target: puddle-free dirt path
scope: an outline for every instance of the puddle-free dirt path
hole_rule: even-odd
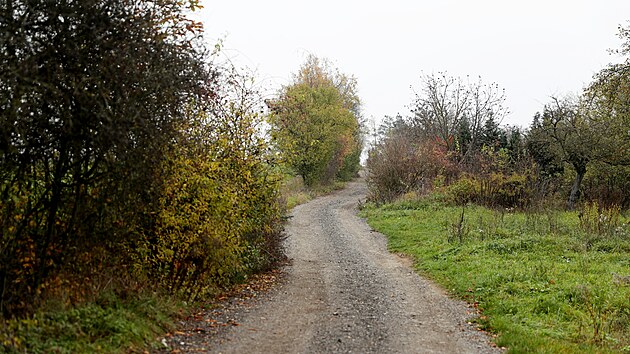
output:
[[[292,262],[287,268],[285,279],[261,301],[244,311],[235,314],[234,320],[238,325],[230,326],[206,342],[205,351],[216,353],[491,353],[500,351],[490,346],[487,336],[467,324],[467,308],[464,303],[449,299],[442,290],[413,272],[408,262],[388,252],[384,236],[371,230],[363,220],[356,216],[357,203],[365,198],[366,186],[362,179],[348,184],[346,189],[296,207],[287,226],[286,250]]]

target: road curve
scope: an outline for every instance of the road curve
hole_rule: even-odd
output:
[[[286,279],[270,295],[239,319],[240,326],[234,326],[212,340],[209,347],[214,353],[491,353],[500,351],[490,345],[487,337],[467,324],[467,308],[464,303],[449,299],[442,290],[413,272],[408,263],[399,257],[388,252],[384,236],[371,230],[365,221],[356,216],[356,204],[365,198],[366,186],[362,179],[348,184],[347,188],[295,208],[286,229],[287,235],[286,245],[287,253],[292,262],[288,267]]]

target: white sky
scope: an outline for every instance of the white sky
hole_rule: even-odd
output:
[[[343,73],[357,77],[365,117],[380,120],[384,115],[407,114],[414,95],[411,87],[419,89],[421,73],[445,71],[454,76],[481,76],[485,83],[495,82],[506,89],[507,104],[512,113],[504,120],[504,124],[528,126],[534,114],[553,96],[579,92],[606,63],[620,61],[619,57],[609,55],[606,49],[619,48],[621,42],[617,36],[619,25],[627,25],[630,18],[630,0],[468,0],[392,0],[386,1],[324,0],[278,0],[256,1],[235,0],[213,1],[203,0],[203,8],[198,15],[203,20],[209,43],[213,45],[218,38],[225,38],[223,53],[238,65],[253,68],[266,87],[275,90],[288,83],[309,53],[330,59]]]

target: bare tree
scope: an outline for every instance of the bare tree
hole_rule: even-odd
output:
[[[499,123],[509,112],[505,105],[505,92],[496,83],[484,84],[480,76],[475,83],[451,76],[444,72],[422,76],[422,91],[418,93],[412,107],[412,125],[418,127],[426,138],[437,139],[450,151],[460,150],[462,159],[466,158],[468,153],[481,145],[484,127],[489,120]],[[462,134],[463,130],[467,134]]]
[[[412,109],[414,115],[413,120],[417,121],[416,125],[421,128],[426,135],[432,137],[436,137],[442,140],[450,151],[455,149],[455,142],[454,137],[458,126],[465,116],[465,112],[470,105],[469,100],[470,96],[470,92],[461,79],[448,76],[445,72],[437,74],[427,75],[422,77],[422,89],[421,94],[416,94],[416,100]]]

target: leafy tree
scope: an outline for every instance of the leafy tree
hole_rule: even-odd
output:
[[[360,102],[356,93],[356,80],[332,71],[327,63],[311,56],[295,76],[293,84],[283,88],[278,99],[267,102],[272,112],[269,119],[273,141],[285,160],[304,180],[306,185],[311,186],[319,182],[328,183],[335,178],[348,178],[358,171],[362,140],[360,128]]]
[[[585,91],[582,97],[562,100],[554,98],[550,104],[546,105],[543,114],[535,117],[528,139],[530,153],[544,170],[551,174],[561,171],[561,163],[570,164],[576,175],[568,196],[568,208],[574,208],[579,197],[582,183],[591,164],[596,164],[601,168],[615,169],[630,165],[630,82],[630,59],[626,59],[623,63],[609,65],[597,74],[594,81]],[[626,55],[630,53],[630,29],[620,27],[620,37],[625,41],[618,53]],[[621,185],[627,184],[622,181]]]
[[[601,203],[614,203],[626,205],[630,202],[630,193],[628,187],[630,181],[630,124],[630,27],[619,27],[619,36],[623,41],[621,49],[612,51],[625,57],[621,63],[610,64],[595,75],[594,80],[584,92],[584,101],[588,108],[590,118],[597,127],[599,133],[597,151],[593,152],[597,155],[597,170],[593,177],[594,181],[589,181],[590,188],[593,192],[591,197],[599,199]]]
[[[30,310],[63,268],[88,272],[93,262],[115,263],[114,259],[122,258],[132,246],[139,229],[151,229],[163,183],[159,166],[177,134],[176,124],[186,119],[185,106],[194,98],[208,93],[206,84],[212,81],[204,62],[204,54],[195,43],[200,34],[198,24],[185,18],[186,8],[196,8],[196,1],[162,0],[67,0],[53,1],[11,0],[0,3],[0,233],[0,265],[1,309],[6,315]],[[95,258],[94,248],[100,248],[111,257]]]
[[[606,146],[606,151],[599,152],[602,157],[603,161],[611,165],[617,165],[630,166],[630,28],[619,27],[619,36],[624,42],[621,49],[616,52],[626,56],[625,60],[621,63],[615,64],[610,64],[596,75],[593,82],[585,91],[585,99],[588,105],[591,118],[605,133],[599,137],[604,140],[602,146]]]
[[[554,98],[550,104],[546,105],[542,116],[534,121],[528,138],[530,151],[536,160],[548,171],[558,170],[558,162],[569,164],[574,170],[576,175],[570,191],[567,204],[570,209],[574,208],[579,196],[581,184],[587,171],[588,164],[602,157],[598,153],[601,149],[601,142],[596,124],[591,120],[581,104],[577,99],[567,98],[563,100]]]

